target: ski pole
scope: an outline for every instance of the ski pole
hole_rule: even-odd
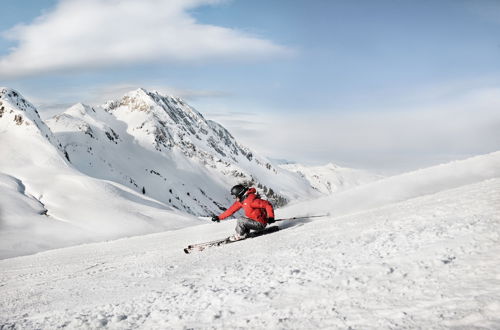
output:
[[[325,217],[330,215],[328,214],[323,214],[321,215],[303,216],[292,217],[288,218],[283,218],[275,219],[275,222],[279,221],[290,220],[301,219],[306,218],[310,218]]]

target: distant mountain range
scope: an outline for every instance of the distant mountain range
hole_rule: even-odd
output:
[[[244,182],[257,186],[262,194],[279,206],[290,200],[309,196],[314,193],[306,180],[276,166],[270,161],[238,143],[224,127],[214,121],[206,120],[200,113],[178,98],[138,89],[127,94],[119,100],[111,101],[99,108],[78,104],[49,120],[47,124],[61,143],[70,163],[83,173],[96,178],[110,180],[127,186],[179,210],[196,215],[207,215],[218,212],[229,202],[228,189],[236,183]]]
[[[297,173],[306,179],[317,190],[325,194],[330,194],[335,193],[377,180],[382,179],[383,176],[366,171],[338,166],[338,165],[332,163],[322,166],[305,166],[300,164],[288,163],[279,166],[290,171]]]

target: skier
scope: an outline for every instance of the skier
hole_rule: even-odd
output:
[[[234,241],[244,239],[251,230],[259,231],[264,229],[268,223],[274,223],[274,210],[271,203],[258,197],[255,188],[248,188],[239,184],[232,187],[231,194],[236,200],[230,208],[218,216],[213,216],[211,221],[218,222],[230,216],[242,208],[244,209],[246,217],[238,219],[236,229],[236,234],[230,237],[230,240]]]

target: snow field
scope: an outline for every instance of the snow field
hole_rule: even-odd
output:
[[[232,232],[235,222],[230,221],[103,243],[95,243],[0,261],[0,324],[7,328],[70,328],[149,329],[182,328],[321,329],[341,328],[368,329],[411,328],[442,329],[455,328],[472,329],[500,327],[500,210],[500,179],[496,178],[351,214],[336,216],[335,209],[330,209],[332,216],[322,219],[281,222],[282,230],[276,233],[188,255],[181,250],[188,244],[224,237]]]

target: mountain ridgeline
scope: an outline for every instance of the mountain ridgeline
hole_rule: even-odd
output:
[[[88,176],[121,184],[177,210],[199,216],[215,214],[225,209],[231,201],[228,191],[233,184],[241,183],[256,186],[260,194],[271,201],[279,208],[291,200],[318,195],[307,181],[296,174],[276,166],[270,161],[238,143],[232,135],[221,125],[204,117],[180,98],[169,96],[141,89],[129,92],[120,99],[107,102],[104,106],[94,107],[78,103],[64,112],[44,122],[40,118],[37,110],[16,91],[2,88],[2,99],[9,99],[13,124],[19,126],[33,123],[42,135],[65,159],[68,165]],[[5,116],[5,106],[0,105],[0,116]]]

